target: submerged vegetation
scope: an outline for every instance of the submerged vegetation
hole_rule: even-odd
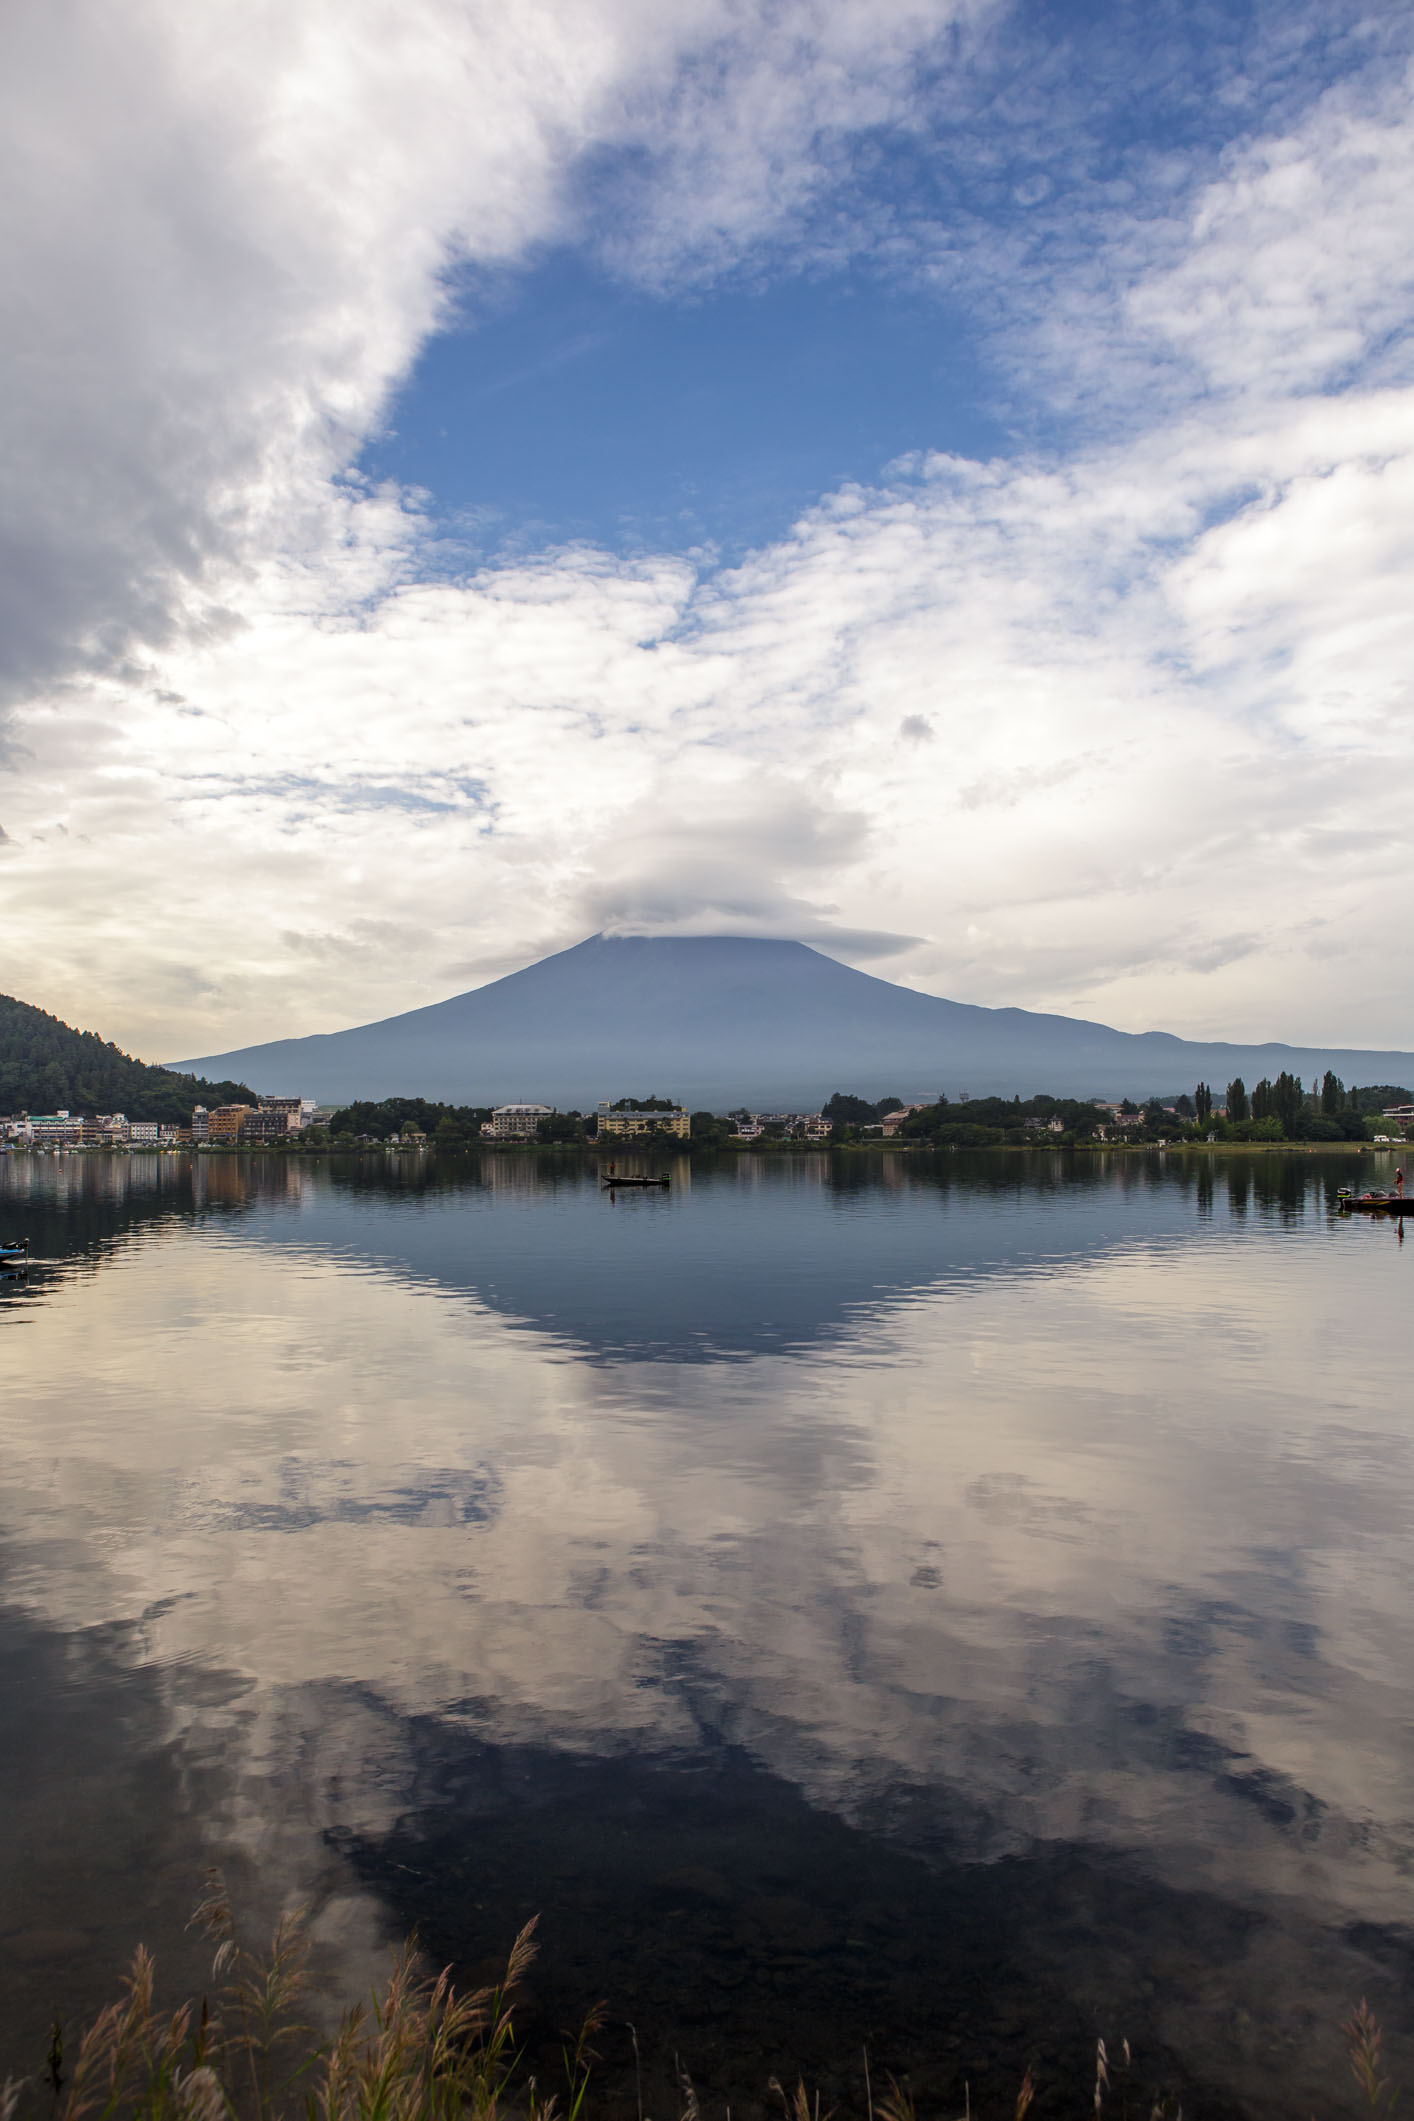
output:
[[[447,1970],[428,1971],[412,1939],[396,1955],[383,1991],[345,2009],[331,2035],[311,2025],[310,1941],[302,1909],[281,1916],[266,1955],[241,1947],[222,1876],[214,1871],[192,1922],[212,1942],[215,1995],[168,2010],[157,2003],[154,1959],[139,1946],[119,1994],[82,2033],[70,2062],[62,2025],[56,2020],[43,2069],[0,2086],[0,2121],[295,2121],[569,2121],[584,2121],[598,2056],[592,2042],[607,2022],[605,2005],[594,2005],[560,2044],[557,2082],[547,2086],[526,2070],[514,2017],[536,1952],[533,1920],[517,1935],[499,1980],[461,1993]],[[1182,2107],[1167,2093],[1140,2089],[1127,2039],[1113,2056],[1102,2037],[1094,2050],[1094,2082],[1084,2104],[1097,2121],[1182,2121]],[[1384,2069],[1381,2028],[1363,1998],[1341,2029],[1360,2107],[1374,2121],[1388,2121],[1398,2096]],[[908,2085],[885,2073],[876,2086],[865,2053],[863,2121],[920,2121]],[[784,2121],[836,2121],[816,2090],[770,2075],[760,2089]],[[702,2121],[702,2104],[685,2061],[673,2057],[675,2121]],[[1028,2066],[997,2121],[1022,2121],[1044,2090]],[[640,2071],[633,2102],[634,2121],[648,2121]],[[964,2091],[964,2121],[973,2121],[971,2088]],[[629,2027],[636,2064],[638,2033]]]

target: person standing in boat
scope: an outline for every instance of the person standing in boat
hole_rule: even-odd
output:
[[[1395,1187],[1397,1196],[1402,1197],[1404,1186],[1404,1173],[1402,1168],[1397,1168],[1395,1174]]]

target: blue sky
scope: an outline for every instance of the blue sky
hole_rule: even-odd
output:
[[[778,536],[822,493],[849,481],[873,481],[889,460],[927,448],[990,456],[1009,447],[968,322],[948,299],[890,282],[854,260],[834,274],[818,270],[760,284],[657,293],[621,283],[580,252],[560,249],[490,297],[476,290],[459,296],[456,321],[431,339],[358,465],[364,475],[426,490],[430,514],[457,540],[484,549],[545,547],[580,538],[620,551],[713,548],[725,559]]]
[[[575,171],[577,236],[503,272],[452,268],[445,313],[356,461],[360,474],[422,490],[431,522],[464,552],[528,551],[582,539],[622,552],[704,548],[726,562],[786,531],[800,511],[843,483],[876,481],[893,460],[926,450],[985,457],[1080,440],[1123,406],[1071,406],[1007,353],[1008,328],[1084,277],[1102,256],[1117,204],[1142,223],[1162,223],[1231,149],[1367,62],[1378,34],[1353,10],[1061,0],[1011,9],[974,53],[960,101],[949,38],[914,67],[907,125],[874,127],[835,145],[831,182],[813,189],[786,227],[725,256],[711,245],[664,260],[651,221],[662,156],[603,150]]]
[[[1414,947],[1390,912],[1414,893],[1409,671],[1414,665],[1413,17],[1395,6],[954,0],[453,0],[210,0],[135,0],[119,22],[101,0],[21,0],[0,22],[0,267],[16,290],[0,351],[0,869],[10,988],[158,1057],[359,1022],[442,998],[601,929],[791,935],[932,992],[1206,1036],[1414,1045]]]

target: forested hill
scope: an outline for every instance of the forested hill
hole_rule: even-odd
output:
[[[0,996],[0,1114],[50,1113],[63,1109],[86,1116],[119,1110],[132,1119],[187,1121],[196,1102],[212,1106],[230,1102],[254,1102],[253,1094],[242,1084],[182,1075],[136,1060],[94,1033],[78,1031],[48,1013],[11,997]]]

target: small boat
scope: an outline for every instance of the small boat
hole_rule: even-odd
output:
[[[669,1176],[614,1175],[601,1173],[601,1189],[613,1191],[624,1188],[642,1189],[647,1188],[668,1188],[670,1184]]]
[[[1337,1195],[1337,1208],[1341,1213],[1360,1212],[1402,1215],[1414,1209],[1414,1197],[1396,1193],[1368,1192],[1356,1195],[1351,1189],[1341,1188]]]
[[[26,1267],[30,1264],[29,1242],[26,1238],[19,1244],[0,1244],[0,1269]]]

